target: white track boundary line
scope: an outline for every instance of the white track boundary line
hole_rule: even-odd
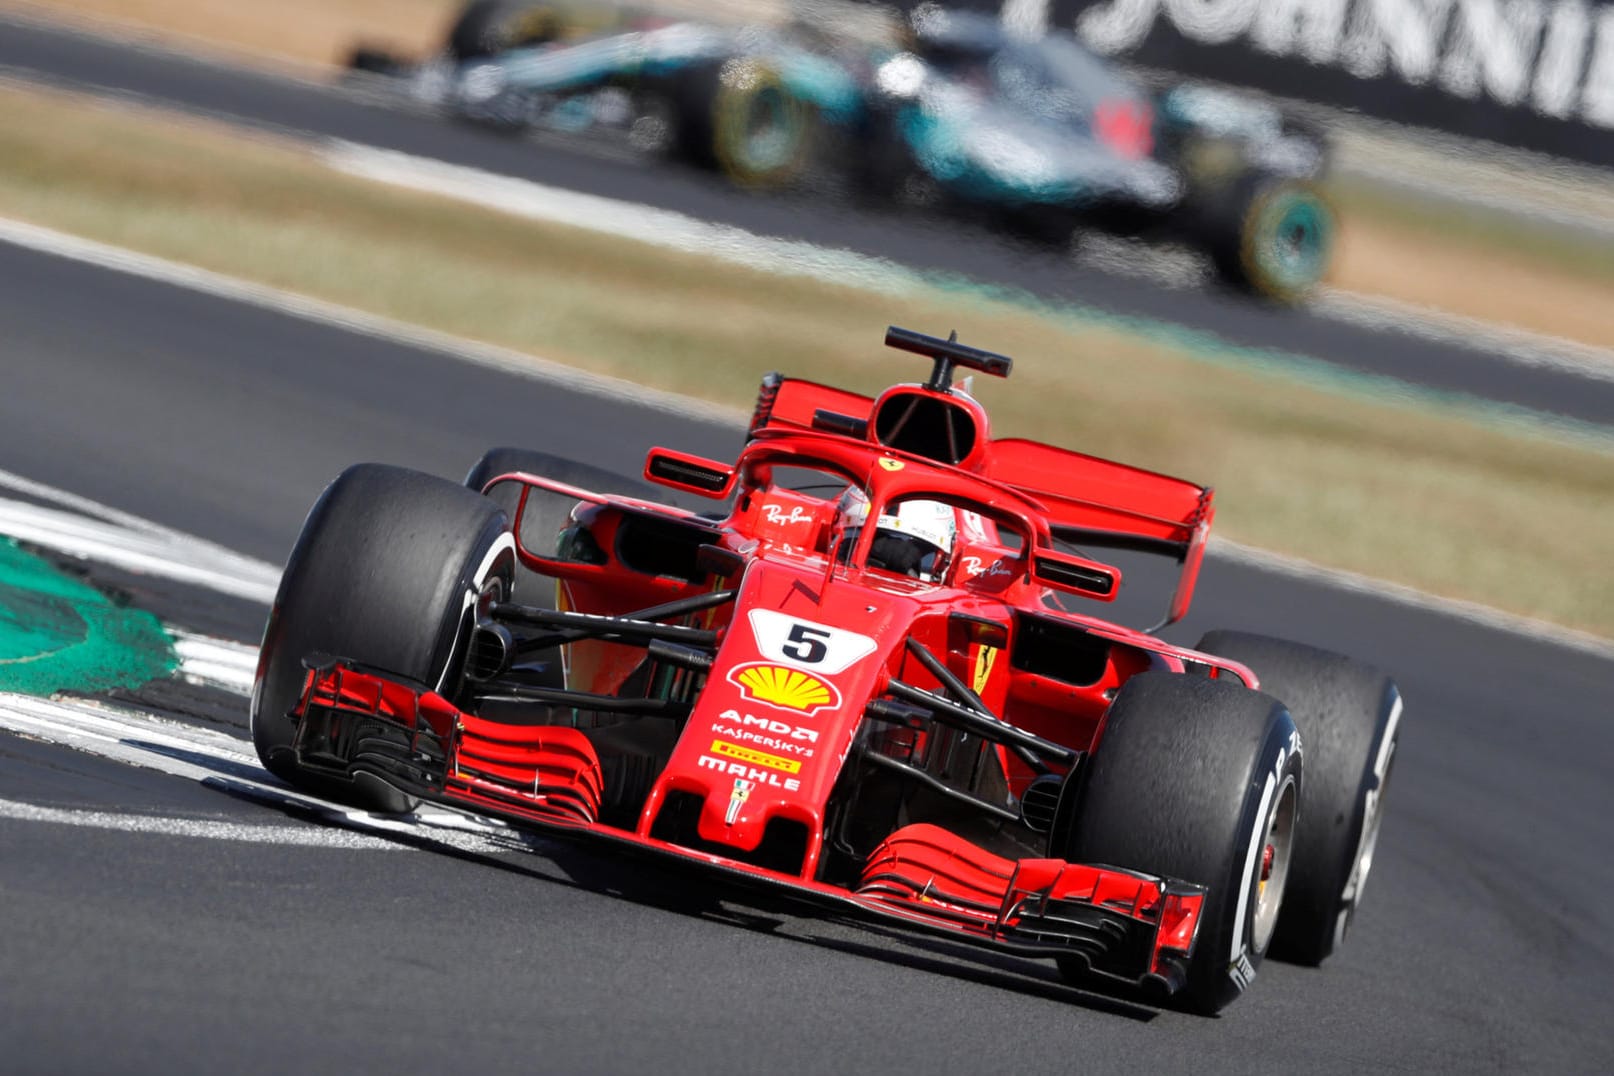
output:
[[[406,850],[408,845],[354,831],[311,826],[253,825],[216,820],[77,809],[50,808],[0,798],[0,819],[39,822],[137,834],[289,846],[387,851]]]
[[[902,293],[922,286],[922,278],[912,270],[888,259],[796,240],[763,235],[730,225],[715,223],[677,211],[555,187],[475,168],[344,141],[325,142],[317,156],[330,169],[367,181],[443,197],[517,217],[576,228],[686,253],[701,255],[775,275],[798,276],[885,293]]]
[[[260,826],[205,820],[47,808],[0,799],[0,817],[164,835],[336,848],[409,847],[392,842],[370,844],[387,833],[481,854],[538,849],[543,843],[494,820],[431,807],[411,815],[384,815],[346,809],[284,787],[261,768],[250,743],[221,732],[89,700],[55,699],[0,693],[0,729],[124,764],[186,779],[261,801],[298,809],[344,834],[313,826]]]
[[[748,416],[740,411],[606,377],[533,356],[411,326],[400,322],[29,224],[0,218],[0,240],[43,253],[269,310],[305,320],[417,348],[538,381],[577,387],[609,399],[622,400],[671,414],[731,426],[743,426]],[[1421,609],[1508,633],[1526,635],[1605,658],[1614,658],[1614,641],[1471,602],[1442,597],[1404,586],[1219,539],[1212,546],[1213,553],[1260,569],[1357,593],[1366,593],[1400,605]]]
[[[188,681],[218,688],[243,697],[251,695],[255,676],[259,650],[251,645],[199,634],[168,626],[168,631],[180,660],[180,674]]]
[[[283,314],[305,321],[437,353],[465,362],[618,401],[624,401],[682,417],[732,425],[746,420],[745,412],[646,387],[631,381],[591,372],[545,358],[460,337],[234,277],[7,218],[0,218],[0,240],[23,248]]]
[[[269,604],[277,591],[280,572],[271,566],[176,532],[160,532],[148,527],[135,528],[53,508],[0,498],[0,535],[133,571],[167,578],[204,587],[220,593]]]
[[[1207,549],[1210,556],[1285,577],[1379,599],[1405,607],[1441,615],[1489,629],[1527,637],[1608,660],[1614,660],[1614,640],[1470,601],[1432,594],[1407,586],[1358,573],[1316,564],[1303,559],[1252,547],[1213,536]]]
[[[1345,323],[1376,330],[1391,329],[1401,333],[1434,342],[1473,347],[1481,344],[1487,352],[1514,365],[1547,369],[1599,381],[1614,381],[1614,351],[1509,325],[1472,318],[1382,296],[1326,288],[1311,302],[1311,310]]]

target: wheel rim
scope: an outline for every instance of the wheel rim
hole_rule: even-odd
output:
[[[1268,817],[1262,842],[1255,891],[1255,907],[1252,928],[1252,948],[1257,953],[1266,951],[1276,925],[1292,858],[1294,833],[1298,803],[1297,786],[1292,776],[1286,780]]]
[[[801,164],[806,120],[802,103],[784,86],[777,74],[753,61],[737,61],[725,66],[716,114],[716,153],[726,172],[736,181],[749,184],[776,183],[789,178]]]
[[[1331,251],[1332,217],[1325,203],[1308,189],[1278,190],[1262,199],[1253,223],[1250,254],[1256,277],[1265,291],[1278,297],[1291,297],[1301,294],[1320,281],[1328,266]]]
[[[1401,710],[1401,703],[1398,696],[1385,729],[1384,740],[1375,764],[1376,785],[1365,794],[1363,826],[1356,856],[1341,897],[1341,907],[1334,933],[1335,946],[1342,942],[1361,898],[1372,867],[1383,816],[1383,803],[1392,775],[1398,741],[1398,722]]]
[[[778,87],[769,85],[763,87],[752,99],[747,120],[747,129],[744,141],[745,157],[752,168],[763,171],[779,167],[789,160],[794,139],[788,104]]]

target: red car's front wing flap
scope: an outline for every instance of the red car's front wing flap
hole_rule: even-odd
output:
[[[824,911],[881,921],[1015,953],[1073,961],[1097,975],[1174,992],[1183,983],[1205,895],[1204,887],[1115,868],[1046,859],[1004,859],[938,826],[918,824],[901,827],[870,854],[855,889],[844,888],[656,838],[645,825],[638,833],[598,823],[603,778],[591,742],[576,728],[491,722],[462,712],[431,690],[339,661],[312,668],[294,717],[299,722],[294,744],[300,766],[339,778],[376,777],[408,795],[554,835],[562,834],[689,865]]]

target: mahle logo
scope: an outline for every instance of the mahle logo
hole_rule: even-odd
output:
[[[838,690],[830,683],[808,672],[768,663],[753,663],[735,668],[728,675],[728,680],[740,689],[746,699],[767,705],[809,715],[827,707],[839,707],[841,702]]]

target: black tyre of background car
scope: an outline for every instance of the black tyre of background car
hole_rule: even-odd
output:
[[[1245,172],[1232,179],[1206,209],[1205,240],[1211,261],[1221,279],[1240,290],[1283,303],[1297,303],[1307,298],[1326,275],[1332,256],[1335,228],[1332,208],[1310,182],[1256,172]]]
[[[250,712],[251,737],[265,767],[284,780],[314,793],[383,810],[406,809],[408,799],[374,782],[335,782],[301,770],[290,751],[295,729],[290,715],[305,681],[304,657],[314,652],[344,658],[430,685],[451,699],[458,693],[467,635],[478,596],[489,598],[508,593],[516,560],[504,512],[495,503],[447,480],[396,467],[363,463],[345,470],[319,497],[288,560],[265,632]]]
[[[691,163],[720,171],[738,185],[755,188],[774,188],[787,185],[799,176],[810,162],[817,126],[814,107],[791,92],[771,65],[753,58],[733,58],[716,65],[705,65],[682,72],[676,86],[676,151]]]
[[[1257,674],[1263,691],[1284,701],[1299,728],[1306,757],[1306,800],[1299,827],[1289,885],[1271,953],[1276,958],[1309,965],[1317,965],[1339,946],[1358,906],[1372,862],[1399,731],[1401,700],[1396,684],[1379,670],[1353,659],[1293,642],[1238,632],[1212,631],[1201,640],[1197,649],[1245,664]]]
[[[1215,1013],[1240,995],[1261,965],[1281,903],[1293,826],[1300,806],[1301,760],[1295,726],[1283,706],[1270,696],[1232,683],[1174,673],[1150,672],[1137,675],[1125,683],[1107,712],[1097,744],[1063,794],[1048,854],[1074,862],[1111,865],[1204,885],[1208,889],[1186,982],[1173,1000],[1192,1011]],[[1065,957],[1060,968],[1078,982],[1086,967]],[[1268,843],[1275,849],[1269,866],[1263,853]]]
[[[558,37],[561,27],[559,17],[548,5],[512,0],[471,0],[449,31],[448,52],[453,59],[463,62],[492,56],[508,48],[545,43]]]

